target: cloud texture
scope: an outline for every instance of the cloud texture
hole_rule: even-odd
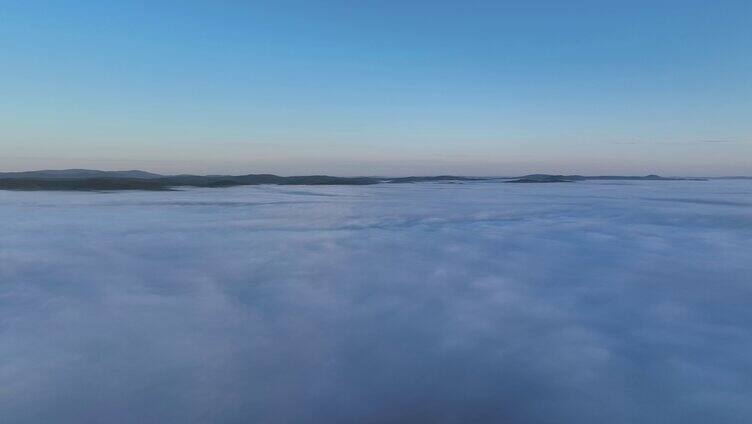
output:
[[[78,193],[0,192],[0,423],[206,423],[498,422],[523,423],[737,423],[751,420],[752,362],[752,182],[731,180],[523,185],[491,183],[386,185],[362,187],[244,187],[159,193]]]

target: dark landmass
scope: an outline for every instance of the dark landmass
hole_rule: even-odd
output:
[[[183,175],[167,176],[140,171],[105,171],[72,169],[70,170],[54,170],[0,173],[0,189],[13,190],[89,190],[93,191],[124,190],[168,190],[178,187],[225,187],[266,184],[281,185],[369,185],[383,183],[405,183],[439,181],[460,181],[483,180],[484,178],[445,176],[386,178],[372,177],[338,177],[322,175],[300,176],[279,176],[271,174],[252,174],[236,176],[228,175]]]
[[[164,176],[139,170],[117,171],[107,171],[80,169],[67,169],[65,170],[45,170],[17,172],[0,172],[0,179],[36,179],[41,180],[64,179],[92,179],[111,178],[146,179],[159,178]]]
[[[664,177],[652,174],[645,176],[592,176],[570,175],[531,174],[513,179],[505,182],[512,183],[543,183],[566,182],[571,182],[591,180],[639,180],[658,181],[680,181],[684,180],[691,181],[705,181],[705,178],[686,178]]]
[[[190,176],[166,177],[149,179],[117,178],[50,179],[14,178],[0,178],[0,189],[9,190],[64,190],[87,191],[136,190],[149,190],[153,191],[168,190],[178,187],[227,187],[245,185],[273,184],[280,185],[362,185],[377,184],[378,181],[368,178],[349,178],[322,176],[281,177],[272,175],[266,176],[249,175],[236,177],[210,177]]]
[[[737,179],[748,180],[752,179],[752,176],[727,176],[725,177],[712,177],[709,179]]]
[[[147,190],[151,191],[170,190],[170,187],[162,183],[146,179],[108,178],[63,179],[42,179],[20,178],[0,178],[0,190],[14,190],[33,191],[37,190],[98,191],[125,190]]]
[[[123,171],[107,171],[76,169],[52,170],[0,173],[0,190],[66,190],[89,191],[138,190],[171,190],[178,187],[225,187],[266,184],[281,185],[370,185],[383,183],[392,184],[428,182],[494,181],[502,178],[467,177],[446,175],[437,176],[385,177],[338,177],[322,175],[300,176],[279,176],[271,174],[252,174],[236,176],[228,175],[184,175],[166,176],[137,170]],[[588,180],[706,180],[697,178],[667,178],[656,175],[638,176],[591,176],[569,175],[532,174],[504,181],[511,183],[541,183],[572,182]]]
[[[662,181],[706,181],[708,178],[691,178],[669,177],[663,177],[656,175],[653,174],[645,176],[588,176],[580,177],[584,180],[639,180]]]

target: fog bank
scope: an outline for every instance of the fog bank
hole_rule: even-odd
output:
[[[460,184],[421,184],[347,187],[286,187],[262,186],[158,192],[82,193],[0,192],[0,421],[10,423],[167,423],[507,422],[516,423],[738,423],[752,420],[750,369],[752,365],[752,181],[668,181],[518,185],[483,182]]]

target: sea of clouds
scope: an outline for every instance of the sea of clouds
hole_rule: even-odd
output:
[[[0,191],[0,423],[737,423],[752,422],[752,181],[730,181],[584,182],[567,184],[435,183],[349,187],[288,187],[264,186],[153,192],[85,193]]]

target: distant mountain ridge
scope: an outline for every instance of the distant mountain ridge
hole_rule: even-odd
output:
[[[126,190],[171,190],[177,187],[224,187],[267,184],[280,185],[354,185],[397,184],[427,182],[503,181],[510,183],[540,183],[571,182],[591,180],[642,180],[657,181],[688,180],[705,180],[701,178],[669,178],[652,174],[644,176],[597,176],[533,174],[515,178],[487,177],[468,177],[447,175],[431,176],[392,177],[339,177],[323,175],[295,176],[281,176],[270,174],[224,175],[162,175],[139,170],[115,171],[108,171],[81,169],[68,169],[64,170],[47,170],[16,172],[0,172],[0,190],[89,190],[93,191]]]
[[[8,178],[19,179],[78,179],[101,178],[117,178],[140,179],[147,179],[165,177],[162,175],[139,170],[113,171],[108,171],[81,169],[66,169],[64,170],[46,170],[13,172],[0,172],[0,178],[4,179]]]
[[[297,176],[279,176],[271,174],[223,175],[192,175],[188,174],[167,176],[138,170],[122,171],[108,171],[76,169],[50,170],[0,173],[0,189],[17,190],[169,190],[175,187],[224,187],[267,184],[280,185],[369,185],[383,183],[405,183],[435,181],[462,181],[483,179],[477,178],[442,175],[443,176],[383,178],[371,177],[339,177],[323,175]]]
[[[510,183],[543,183],[566,182],[571,182],[591,180],[637,180],[660,181],[704,181],[708,179],[704,178],[689,178],[663,177],[653,174],[642,176],[592,176],[570,175],[533,174],[530,174],[507,181]]]

